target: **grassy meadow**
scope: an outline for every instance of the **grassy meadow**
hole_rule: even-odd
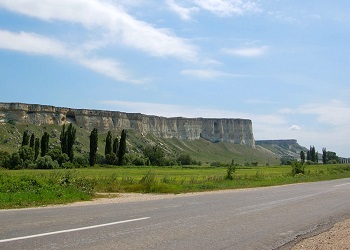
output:
[[[223,167],[192,166],[186,167],[140,167],[82,168],[66,170],[10,170],[0,169],[0,209],[16,208],[68,203],[78,201],[94,199],[99,193],[133,192],[148,193],[175,193],[196,192],[214,190],[248,188],[327,180],[350,177],[350,165],[342,165],[314,165],[306,166],[305,173],[293,176],[291,166],[237,167],[232,180],[227,179],[227,168]]]

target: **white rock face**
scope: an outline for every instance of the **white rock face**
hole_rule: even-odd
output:
[[[145,135],[149,133],[161,138],[176,138],[184,140],[193,140],[202,138],[212,142],[227,142],[255,147],[255,141],[254,139],[251,120],[247,119],[222,119],[200,118],[183,118],[181,117],[169,118],[133,113],[127,113],[115,111],[109,111],[66,108],[34,104],[12,103],[0,103],[0,122],[7,122],[11,120],[21,123],[26,123],[38,125],[72,123],[89,131],[96,127],[100,131],[120,131],[123,129],[133,129]]]

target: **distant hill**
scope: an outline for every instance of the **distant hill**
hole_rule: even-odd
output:
[[[288,158],[299,159],[300,157],[300,152],[303,151],[306,153],[308,149],[298,144],[297,140],[293,139],[288,139],[286,140],[256,140],[256,145],[263,147],[274,153],[279,157],[284,158]]]
[[[142,149],[149,145],[157,145],[162,148],[169,157],[175,157],[181,154],[189,154],[195,161],[201,161],[203,165],[209,165],[213,162],[231,163],[232,162],[243,165],[243,164],[256,162],[260,165],[277,165],[281,162],[279,156],[260,146],[251,147],[246,145],[241,145],[228,142],[221,142],[213,143],[202,138],[195,140],[181,140],[177,138],[160,138],[151,134],[145,135],[133,129],[127,129],[127,146],[129,154],[134,155],[142,155]],[[26,129],[30,134],[34,133],[36,137],[41,137],[44,132],[48,132],[50,136],[49,148],[60,147],[60,142],[59,138],[62,127],[61,125],[44,125],[20,124],[0,123],[0,149],[12,153],[17,151],[21,145],[23,133]],[[82,156],[87,157],[89,150],[89,136],[91,131],[86,130],[77,126],[76,141],[74,147],[75,156]],[[99,132],[99,142],[98,153],[104,156],[105,142],[107,132]],[[112,131],[113,137],[118,136],[120,137],[120,133]]]

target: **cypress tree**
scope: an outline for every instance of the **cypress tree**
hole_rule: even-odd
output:
[[[64,153],[68,155],[68,141],[67,134],[65,130],[65,124],[63,124],[60,136],[61,145],[61,149],[62,153]]]
[[[312,162],[316,162],[316,154],[315,147],[314,146],[310,146],[310,154],[311,160]]]
[[[35,141],[35,137],[34,133],[33,133],[30,138],[30,146],[33,150],[34,148]]]
[[[322,151],[323,152],[322,157],[323,164],[327,164],[327,152],[326,148],[323,148]]]
[[[124,156],[126,152],[126,132],[123,128],[121,135],[120,144],[119,143],[118,158],[118,165],[120,165],[120,167],[123,163]]]
[[[300,154],[301,162],[304,163],[305,161],[305,155],[304,151],[301,151]]]
[[[29,144],[29,139],[30,139],[27,129],[25,132],[24,130],[22,142],[22,146],[25,146]]]
[[[113,153],[117,155],[118,155],[118,148],[119,142],[118,137],[114,139],[113,144]]]
[[[40,144],[40,140],[39,138],[35,138],[34,149],[34,160],[36,160],[38,158],[39,154]]]
[[[105,153],[105,156],[110,155],[112,152],[112,136],[111,131],[108,131],[108,133],[106,137]]]
[[[46,155],[48,153],[49,147],[49,134],[46,132],[45,132],[42,137],[40,145],[41,147],[41,155],[42,157]]]
[[[96,156],[98,144],[98,132],[96,128],[94,128],[91,133],[90,136],[90,147],[89,158],[89,162],[90,166],[94,166],[96,162]]]
[[[69,157],[69,159],[72,163],[74,156],[74,152],[73,148],[76,137],[76,130],[73,126],[72,123],[70,123],[66,132],[67,142],[67,154]]]

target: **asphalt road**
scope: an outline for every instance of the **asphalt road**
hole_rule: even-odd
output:
[[[312,233],[330,226],[337,221],[350,217],[350,179],[342,179],[333,181],[299,184],[275,187],[229,191],[230,192],[216,192],[194,196],[148,201],[108,204],[13,210],[0,210],[0,249],[275,249],[281,247],[286,248],[286,244],[301,235]]]

